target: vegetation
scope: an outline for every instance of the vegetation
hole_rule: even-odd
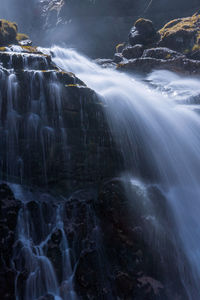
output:
[[[17,41],[20,41],[29,39],[29,36],[25,34],[21,33],[17,33],[17,36],[16,37]]]
[[[16,23],[10,22],[6,20],[2,19],[1,21],[0,19],[0,45],[7,45],[16,41],[17,32],[18,28]]]
[[[18,27],[16,23],[14,22],[12,22],[2,19],[0,21],[0,46],[6,46],[12,44],[18,44],[19,41],[29,39],[28,35],[20,33],[18,33]]]
[[[159,31],[161,38],[161,44],[165,46],[170,46],[181,52],[185,53],[187,52],[188,53],[200,50],[200,15],[197,13],[193,15],[194,16],[173,20],[169,22]]]

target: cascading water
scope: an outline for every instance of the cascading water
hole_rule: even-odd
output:
[[[200,190],[199,186],[200,168],[199,152],[200,142],[198,107],[199,95],[199,80],[193,78],[187,79],[165,71],[154,72],[145,79],[146,85],[139,79],[108,69],[104,69],[72,50],[55,47],[51,49],[41,49],[44,53],[53,55],[54,62],[63,69],[73,72],[91,88],[99,94],[99,100],[103,107],[110,129],[123,156],[125,165],[122,177],[129,201],[133,201],[133,196],[138,190],[139,211],[143,210],[145,217],[152,220],[156,234],[150,241],[161,252],[162,235],[166,234],[176,248],[179,268],[179,275],[187,293],[187,299],[197,300],[200,296],[198,285],[200,278],[200,241],[199,202]],[[14,48],[11,56],[5,55],[5,69],[0,69],[1,86],[0,91],[0,129],[2,133],[0,144],[1,179],[9,181],[16,178],[22,184],[29,180],[33,183],[47,185],[52,181],[51,172],[57,178],[61,166],[71,172],[71,153],[68,146],[68,131],[64,114],[70,116],[69,111],[76,114],[78,108],[81,112],[80,122],[84,147],[87,147],[86,138],[87,125],[84,108],[84,98],[68,102],[68,94],[62,90],[58,77],[59,69],[48,70],[48,56],[23,54],[21,61],[15,52],[21,52],[20,48]],[[15,195],[21,202],[12,261],[17,274],[15,284],[15,295],[17,300],[49,299],[60,300],[73,300],[78,299],[73,286],[73,279],[77,263],[71,264],[73,254],[70,250],[64,222],[74,222],[67,219],[64,204],[69,199],[62,199],[28,191],[21,186],[11,185]],[[166,224],[160,217],[158,210],[153,211],[153,206],[148,195],[148,187],[154,185],[167,197],[168,209],[173,212],[174,228],[165,228]],[[98,245],[97,256],[99,266],[104,265],[101,271],[100,281],[104,283],[106,271],[97,218],[81,200],[80,211],[83,219],[82,211],[86,210],[88,228],[82,231],[89,231],[92,222],[94,229],[93,234]],[[105,299],[114,299],[110,285],[106,282],[109,293]],[[70,76],[69,86],[82,85]],[[187,262],[185,269],[179,248],[184,252]],[[66,173],[62,173],[58,180],[62,180]],[[78,226],[83,226],[83,221],[78,220]],[[81,169],[82,176],[86,176],[85,171]],[[23,67],[23,74],[18,70]],[[175,295],[168,295],[167,300]],[[77,127],[72,129],[76,133]],[[158,288],[163,286],[157,283]],[[77,210],[76,204],[73,209]]]
[[[64,300],[78,300],[73,288],[73,272],[71,264],[70,250],[64,229],[63,218],[65,217],[64,212],[64,199],[57,199],[47,194],[30,192],[19,185],[10,185],[16,196],[20,198],[22,202],[22,207],[19,213],[18,220],[16,239],[13,251],[13,260],[17,273],[15,285],[16,295],[16,300],[26,300],[43,299],[42,296],[47,297],[47,299]],[[56,264],[60,263],[60,268],[58,271]],[[60,287],[58,280],[62,283]]]
[[[73,72],[90,87],[100,94],[102,98],[110,127],[124,156],[125,164],[125,171],[129,173],[129,182],[135,184],[135,177],[147,179],[157,185],[167,198],[169,206],[172,210],[176,224],[177,238],[181,240],[181,245],[189,263],[190,268],[184,271],[184,263],[180,261],[180,275],[187,291],[188,298],[195,300],[200,298],[199,286],[200,274],[200,205],[199,201],[200,193],[199,181],[200,177],[200,157],[199,153],[200,145],[200,120],[198,115],[194,110],[199,108],[188,104],[198,102],[199,80],[182,78],[169,72],[160,71],[154,73],[147,78],[149,85],[145,85],[132,77],[112,70],[103,69],[74,51],[55,47],[50,50],[54,57],[54,62],[62,68]],[[156,86],[158,91],[151,89],[151,85]],[[195,87],[196,95],[193,89]]]
[[[41,177],[41,183],[47,186],[47,171],[50,161],[48,157],[50,148],[53,152],[57,146],[61,145],[60,159],[66,160],[66,129],[63,123],[63,113],[61,109],[61,94],[59,80],[55,69],[47,71],[47,60],[45,56],[36,54],[21,53],[22,47],[16,47],[1,55],[5,56],[4,62],[6,69],[1,66],[0,73],[1,84],[0,89],[0,129],[1,133],[0,150],[0,162],[1,168],[0,179],[8,182],[17,180],[20,184],[24,183],[27,178],[31,178],[36,169]],[[51,299],[58,300],[77,300],[73,285],[73,272],[71,262],[71,253],[63,224],[64,214],[64,201],[41,193],[32,193],[19,185],[11,185],[14,192],[21,202],[21,207],[19,211],[12,262],[13,267],[16,272],[15,289],[15,300]],[[55,267],[58,259],[60,266],[58,271]],[[33,156],[36,153],[40,154],[37,158]]]

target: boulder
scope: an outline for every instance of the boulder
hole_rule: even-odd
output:
[[[5,46],[11,44],[18,44],[19,41],[26,40],[30,38],[25,34],[18,33],[18,27],[16,23],[14,22],[12,22],[2,19],[0,21],[0,46]]]
[[[144,46],[140,44],[136,44],[136,45],[132,47],[133,46],[128,46],[124,48],[122,52],[122,56],[128,59],[137,58],[141,57],[143,53],[144,49]]]
[[[198,50],[200,50],[200,35],[199,31],[200,21],[200,14],[197,13],[193,15],[193,16],[185,18],[176,19],[169,22],[159,31],[160,37],[159,46],[164,47],[168,47],[173,50],[181,52],[188,55],[192,55],[194,53]]]
[[[155,43],[158,39],[158,35],[155,29],[154,28],[152,21],[147,19],[141,18],[136,21],[129,34],[129,43],[132,47],[133,46],[137,44],[141,44],[145,46],[147,46]]]
[[[0,20],[0,45],[5,45],[16,42],[17,32],[18,29],[17,24],[6,20],[1,19],[3,20]]]
[[[121,53],[115,53],[114,56],[113,61],[116,63],[120,63],[123,59],[123,57]]]

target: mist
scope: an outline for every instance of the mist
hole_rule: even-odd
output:
[[[186,1],[178,0],[143,0],[139,1],[123,0],[63,0],[55,2],[51,0],[42,1],[40,0],[1,0],[0,14],[0,18],[8,19],[12,21],[17,22],[19,31],[27,33],[34,44],[44,46],[50,46],[54,44],[63,45],[74,48],[83,53],[93,58],[100,57],[112,57],[117,44],[125,42],[127,37],[127,33],[139,17],[144,17],[152,20],[156,29],[161,28],[165,23],[174,18],[191,15],[197,11],[199,7],[199,0]]]

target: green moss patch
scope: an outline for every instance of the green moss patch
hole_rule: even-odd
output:
[[[18,28],[16,23],[12,22],[2,19],[0,21],[0,45],[7,45],[13,43],[15,43],[16,39],[17,33]]]
[[[0,46],[7,46],[13,44],[18,44],[18,42],[24,40],[29,39],[28,35],[22,33],[18,33],[18,27],[16,23],[15,22],[11,22],[7,20],[3,19],[0,19]]]
[[[18,40],[16,41],[21,41],[29,39],[29,36],[25,34],[21,33],[17,33],[16,39]]]
[[[160,42],[160,46],[165,46],[183,53],[191,53],[194,51],[200,50],[200,15],[197,13],[193,15],[194,16],[178,19],[173,20],[167,23],[159,32],[161,38]]]

